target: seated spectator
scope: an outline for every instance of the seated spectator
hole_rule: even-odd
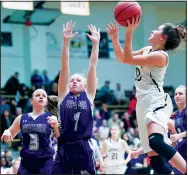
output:
[[[97,123],[95,119],[93,122],[93,131],[92,132],[94,136],[96,136],[98,132],[98,129],[96,125]]]
[[[8,168],[6,166],[6,161],[4,157],[1,157],[1,174],[7,174]]]
[[[110,88],[110,81],[105,81],[104,87],[103,85],[101,88],[98,92],[96,96],[96,100],[98,100],[108,104],[110,104],[114,103],[114,97]]]
[[[129,140],[134,146],[134,141],[136,137],[134,128],[131,128],[131,126],[128,130],[127,135],[129,139]]]
[[[4,87],[4,89],[8,95],[16,95],[16,94],[19,89],[20,84],[18,79],[19,73],[17,72],[15,72],[14,75],[9,78],[6,83]]]
[[[99,132],[98,130],[99,135],[102,135],[103,132],[104,138],[105,139],[107,139],[109,135],[109,129],[107,125],[107,120],[103,119],[102,122],[102,126],[99,127]]]
[[[111,126],[116,124],[117,126],[120,121],[119,116],[119,114],[117,113],[115,113],[112,118],[111,117],[108,121],[108,127],[111,128]]]
[[[122,139],[126,141],[129,146],[132,142],[130,142],[128,137],[126,133],[125,132],[122,136]]]
[[[26,98],[22,98],[18,101],[18,105],[17,106],[21,108],[22,108],[22,110],[23,112],[25,108],[28,101],[28,97]]]
[[[115,88],[114,93],[117,103],[120,104],[125,104],[125,95],[124,90],[121,89],[121,84],[119,83],[116,84],[116,90]]]
[[[11,109],[10,110],[10,106],[8,103],[7,105],[6,98],[2,97],[1,100],[0,108],[1,114],[1,116],[4,112],[6,110],[10,111]]]
[[[125,112],[122,117],[122,122],[124,123],[124,127],[125,131],[129,130],[127,129],[131,127],[130,118],[129,114],[127,113],[129,112]]]
[[[28,93],[29,98],[31,98],[34,91],[37,89],[35,85],[32,85],[32,86]]]
[[[18,172],[18,171],[20,164],[20,158],[16,158],[18,159],[13,160],[12,165],[13,166],[9,168],[7,172],[7,174],[17,174]]]
[[[28,95],[29,88],[28,87],[27,88],[25,84],[21,84],[19,90],[19,95],[22,97],[27,97]]]
[[[9,110],[4,110],[3,114],[1,116],[1,135],[4,131],[4,130],[8,129],[12,124],[14,120],[14,117],[11,115]]]
[[[10,167],[12,166],[12,162],[13,158],[12,157],[12,151],[8,149],[4,151],[6,152],[5,153],[3,157],[4,159],[5,157],[6,165],[5,166],[9,168]]]
[[[107,105],[104,103],[103,103],[101,108],[100,111],[100,116],[105,119],[107,120],[111,117],[110,112],[107,108]]]
[[[52,89],[49,94],[49,95],[53,95],[58,96],[58,88],[57,83],[53,83],[52,85]]]
[[[135,129],[135,137],[138,138],[139,138],[139,130],[137,126]]]
[[[32,87],[33,85],[37,88],[36,89],[43,87],[42,86],[43,81],[41,75],[40,77],[38,69],[35,69],[33,72],[32,76],[31,77],[31,83]]]
[[[124,123],[125,122],[121,121],[119,122],[119,126],[121,130],[121,136],[119,137],[123,137],[122,136],[125,132]]]
[[[16,98],[12,98],[11,100],[10,98],[10,111],[12,115],[16,116],[16,111],[17,103],[15,99]]]
[[[137,100],[135,96],[133,94],[130,98],[130,101],[128,103],[128,114],[131,115],[132,115],[132,113],[136,110],[136,106]]]

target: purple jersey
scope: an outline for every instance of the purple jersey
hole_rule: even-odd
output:
[[[80,95],[76,97],[70,92],[67,95],[60,105],[60,121],[61,129],[60,133],[59,142],[73,142],[75,141],[89,139],[92,135],[93,122],[92,115],[91,104],[87,96],[85,91],[80,93]]]
[[[175,128],[177,132],[177,133],[181,133],[187,131],[187,112],[186,114],[187,107],[185,107],[180,113],[179,110],[176,114],[175,119]],[[176,148],[180,154],[184,157],[186,157],[187,141],[187,137],[182,138],[184,139],[179,140],[178,144],[177,144]]]
[[[51,143],[52,139],[53,133],[52,129],[49,123],[47,123],[47,117],[51,116],[51,113],[47,112],[39,116],[34,120],[29,114],[23,114],[21,118],[20,125],[21,130],[22,134],[22,148],[20,154],[21,157],[24,158],[48,158],[53,157],[54,153],[55,153]]]

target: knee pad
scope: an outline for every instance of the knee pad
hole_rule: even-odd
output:
[[[150,164],[153,170],[158,174],[170,174],[172,171],[170,167],[162,156],[158,155],[159,156],[154,156],[150,157]]]
[[[162,156],[168,161],[175,155],[176,151],[176,150],[164,142],[163,135],[158,133],[153,133],[155,134],[151,134],[149,137],[149,146],[157,153]]]
[[[159,156],[154,156],[150,157],[150,164],[152,168],[154,171],[154,173],[161,174],[171,174],[172,170],[165,160],[162,156],[158,155]]]

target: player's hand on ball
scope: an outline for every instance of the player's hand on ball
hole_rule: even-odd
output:
[[[91,34],[90,36],[87,32],[86,34],[90,39],[93,43],[99,43],[100,39],[100,28],[98,28],[98,31],[94,25],[90,24],[89,26],[88,24],[88,27],[91,33]]]
[[[118,39],[119,34],[117,22],[115,20],[114,25],[112,22],[108,24],[107,23],[107,28],[106,28],[109,35],[112,40],[117,39]]]
[[[79,32],[72,33],[73,30],[75,26],[75,22],[72,22],[72,20],[69,21],[65,24],[67,25],[63,24],[63,29],[62,33],[63,37],[64,40],[68,40],[68,41],[75,37],[78,33]]]
[[[176,142],[181,139],[181,138],[180,134],[174,134],[170,136],[170,140],[173,142]]]
[[[140,24],[141,18],[136,17],[138,18],[133,18],[132,21],[132,23],[129,22],[129,20],[127,20],[128,25],[127,30],[128,33],[132,33],[139,25]]]
[[[53,128],[58,128],[59,124],[58,123],[57,117],[55,116],[51,116],[47,118],[49,120],[47,121],[51,126]]]
[[[13,140],[12,135],[9,129],[6,129],[3,133],[1,137],[1,141],[6,141],[4,142],[12,141]]]

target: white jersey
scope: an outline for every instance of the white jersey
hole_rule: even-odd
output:
[[[104,161],[107,167],[108,166],[116,166],[122,164],[125,159],[124,157],[125,151],[124,147],[123,149],[122,139],[120,138],[119,137],[118,141],[114,141],[109,138],[109,139],[106,140],[106,157]]]
[[[163,87],[164,83],[164,79],[166,72],[166,71],[168,64],[167,65],[167,66],[161,68],[154,66],[137,66],[136,69],[136,76],[135,80],[136,92],[136,97],[139,98],[144,96],[148,94],[153,94],[155,95],[164,93]],[[151,52],[152,47],[147,47],[143,54],[143,55],[148,54]],[[166,51],[162,50],[159,50],[154,52],[159,52],[163,54],[168,58],[168,54]]]

